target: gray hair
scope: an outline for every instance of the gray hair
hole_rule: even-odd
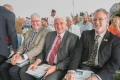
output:
[[[30,18],[35,17],[35,16],[39,18],[40,18],[41,21],[41,19],[38,13],[33,13]]]
[[[104,10],[106,9],[101,8],[99,9],[98,9],[95,11],[93,15],[94,15],[98,12],[104,12],[109,20],[109,15],[108,11]]]
[[[71,16],[67,16],[66,19],[67,20],[68,19],[73,20]]]
[[[2,6],[9,10],[13,12],[13,7],[12,6],[8,4],[5,4]]]
[[[61,18],[63,19],[66,24],[66,20],[65,17],[61,16],[56,16],[54,20],[54,23],[56,19]]]

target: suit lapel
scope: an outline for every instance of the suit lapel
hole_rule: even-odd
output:
[[[36,39],[37,39],[38,35],[40,35],[42,30],[45,28],[41,26],[41,27],[36,34],[33,39],[30,45],[31,46]],[[32,34],[34,30],[32,30],[31,35],[32,37]],[[30,36],[30,38],[31,38],[31,37]],[[29,48],[30,48],[31,47],[29,47]]]
[[[54,35],[53,33],[51,37],[49,37],[50,42],[49,40],[49,47],[50,47],[47,51],[47,55],[49,53],[54,41],[57,35],[57,32],[55,30]],[[48,45],[48,44],[47,43],[47,45]]]
[[[107,43],[109,39],[110,33],[111,32],[106,31],[106,32],[103,38],[99,48],[99,52],[100,50],[101,52]]]
[[[93,47],[95,34],[95,30],[92,30],[90,33],[90,35],[88,41],[90,38],[89,46],[90,50],[89,54],[90,52],[89,56],[91,54]]]
[[[66,30],[61,43],[60,42],[60,46],[58,50],[60,50],[65,43],[66,39],[67,39],[68,31]]]
[[[25,46],[29,43],[33,30],[30,31],[30,32],[26,34],[27,38],[25,40]]]

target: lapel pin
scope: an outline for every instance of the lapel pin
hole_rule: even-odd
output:
[[[108,39],[104,39],[103,41],[108,41]]]

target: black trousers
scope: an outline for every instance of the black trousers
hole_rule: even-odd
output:
[[[9,63],[4,62],[4,63],[0,65],[0,78],[3,80],[21,80],[19,76],[19,71],[20,67],[16,66],[14,66]]]
[[[3,56],[0,55],[0,65],[5,62],[6,59],[7,61],[7,58]]]
[[[56,71],[46,77],[44,80],[62,80],[63,76],[64,77],[67,72],[67,70],[63,71]],[[22,67],[19,72],[20,76],[22,80],[36,80],[36,78],[35,78],[30,75],[25,73],[25,72],[28,68],[30,65],[25,65],[27,66]]]

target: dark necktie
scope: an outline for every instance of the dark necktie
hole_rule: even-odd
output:
[[[47,62],[51,65],[54,64],[54,60],[58,50],[61,42],[61,38],[62,37],[58,36],[57,40],[52,52],[51,53],[49,57],[49,61]]]
[[[94,44],[92,49],[92,53],[91,53],[89,58],[87,62],[86,60],[86,65],[90,66],[94,66],[95,64],[95,60],[98,48],[98,38],[101,36],[97,35],[96,34],[96,39],[94,40]]]
[[[26,53],[27,52],[31,42],[32,42],[32,41],[34,37],[37,32],[35,30],[32,34],[32,35],[28,43],[26,44],[24,53]]]

